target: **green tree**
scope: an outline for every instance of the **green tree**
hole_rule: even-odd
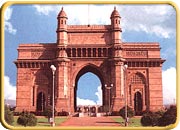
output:
[[[10,125],[12,125],[14,121],[13,111],[11,111],[9,106],[5,105],[5,110],[4,117],[6,122]]]
[[[27,126],[36,126],[37,122],[37,119],[34,114],[31,113],[26,111],[23,111],[18,118],[17,123],[26,127]]]
[[[163,115],[159,120],[159,124],[157,125],[162,126],[166,126],[172,124],[174,124],[176,122],[177,114],[177,107],[173,105],[171,106],[170,107]]]
[[[157,112],[148,112],[144,114],[143,115],[141,118],[141,124],[144,126],[157,126],[158,124],[159,118],[161,118],[162,114],[163,113],[159,111]]]
[[[128,118],[132,118],[135,114],[134,110],[130,107],[128,105],[127,107],[127,116]],[[122,118],[125,119],[125,107],[124,107],[120,109],[119,113]]]

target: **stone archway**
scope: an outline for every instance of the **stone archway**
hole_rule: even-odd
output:
[[[101,71],[100,71],[99,67],[96,66],[91,64],[89,64],[83,67],[82,68],[78,73],[76,76],[75,80],[74,93],[74,111],[78,110],[77,109],[77,95],[78,81],[82,75],[87,74],[85,73],[90,72],[92,73],[98,77],[100,81],[102,86],[103,86],[104,82],[104,78]],[[102,87],[102,105],[103,105],[105,101],[104,96],[105,96],[104,92],[104,90],[105,92],[104,87]]]
[[[16,106],[17,112],[26,109],[33,111],[36,109],[35,102],[36,94],[31,94],[33,93],[44,92],[46,96],[46,100],[51,99],[52,91],[52,72],[50,68],[52,64],[56,66],[55,79],[55,107],[58,112],[65,111],[74,113],[74,98],[75,94],[73,90],[77,87],[77,82],[80,76],[86,72],[91,72],[97,75],[100,79],[102,84],[103,94],[103,105],[107,105],[109,101],[113,111],[117,111],[124,106],[124,86],[129,87],[128,102],[133,109],[134,107],[134,102],[133,97],[136,91],[141,92],[143,101],[143,110],[147,107],[152,110],[161,109],[163,104],[162,89],[162,65],[165,60],[160,57],[160,45],[156,42],[149,43],[143,42],[123,42],[121,37],[122,31],[120,23],[121,16],[115,7],[110,16],[111,25],[68,25],[67,23],[68,17],[63,9],[59,13],[57,16],[57,38],[55,43],[35,44],[21,44],[18,48],[18,57],[15,62],[17,69],[17,95]],[[127,74],[127,83],[124,83],[124,64],[128,64]],[[103,88],[105,84],[109,87],[113,85],[111,92]],[[34,95],[28,98],[24,98],[24,95]],[[129,76],[129,73],[135,75],[133,78]],[[36,77],[35,81],[31,80],[31,77]],[[40,71],[34,75],[35,71]],[[137,72],[141,72],[138,74],[134,74]],[[47,74],[44,78],[43,74]],[[132,78],[132,82],[128,79]],[[47,105],[51,105],[51,103],[47,103]],[[147,82],[140,82],[145,81]]]
[[[43,112],[46,108],[48,106],[52,104],[51,95],[52,91],[50,78],[48,77],[48,73],[46,73],[46,72],[42,70],[37,70],[39,71],[34,71],[34,75],[36,76],[33,80],[34,85],[33,87],[32,96],[33,94],[32,101],[33,103],[34,101],[34,108],[36,111],[40,111]]]
[[[128,101],[128,105],[132,107],[132,109],[133,107],[136,114],[137,115],[141,114],[143,110],[149,109],[148,108],[148,101],[147,103],[148,95],[148,87],[147,85],[145,76],[140,72],[139,72],[135,71],[137,72],[131,74],[128,83],[129,81],[129,85],[128,94],[129,92]]]

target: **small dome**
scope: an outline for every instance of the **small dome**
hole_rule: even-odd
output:
[[[67,18],[67,16],[64,10],[63,11],[63,6],[60,12],[59,11],[58,17],[63,17]]]
[[[117,12],[116,7],[114,7],[114,9],[111,15],[111,19],[113,17],[120,17],[120,15],[118,11]]]

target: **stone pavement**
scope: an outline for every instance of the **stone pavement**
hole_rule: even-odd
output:
[[[59,126],[105,126],[103,127],[110,126],[108,127],[115,126],[120,126],[120,124],[114,121],[109,117],[71,117],[68,119]]]

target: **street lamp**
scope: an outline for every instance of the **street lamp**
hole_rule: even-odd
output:
[[[108,84],[105,84],[105,88],[109,90],[109,109],[108,107],[109,111],[109,115],[110,113],[110,91],[113,86],[113,84],[111,84],[109,88],[107,85]]]
[[[128,126],[128,121],[127,108],[127,98],[126,85],[126,76],[127,72],[126,74],[128,66],[126,63],[123,67],[124,73],[124,95],[125,109],[125,126]]]
[[[54,80],[56,68],[54,65],[51,65],[50,68],[52,69],[53,77],[53,84],[52,97],[52,126],[55,126],[55,122],[54,113],[54,107],[55,109],[54,102]]]

